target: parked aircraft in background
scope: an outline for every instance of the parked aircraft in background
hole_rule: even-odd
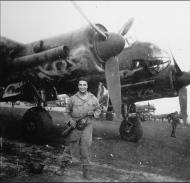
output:
[[[157,108],[153,107],[155,106],[148,103],[147,105],[140,105],[136,104],[136,110],[141,120],[141,121],[145,121],[150,120],[152,119],[152,115],[153,115],[156,109]]]

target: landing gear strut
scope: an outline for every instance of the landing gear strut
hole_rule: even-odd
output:
[[[136,113],[136,109],[135,104],[131,104],[127,106],[127,104],[123,104],[122,107],[122,111],[123,121],[121,123],[119,131],[120,133],[121,138],[124,140],[132,142],[138,142],[142,136],[143,134],[143,130],[140,122],[138,117]]]

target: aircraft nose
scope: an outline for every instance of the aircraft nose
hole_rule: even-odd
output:
[[[190,84],[190,72],[183,72],[183,74],[177,78],[177,82],[182,86],[186,86]]]
[[[111,57],[118,55],[123,49],[125,45],[125,41],[123,37],[121,35],[114,33],[108,33],[108,36],[106,40],[102,41],[95,41],[95,45],[96,53],[101,59],[101,60],[105,61],[109,59]]]

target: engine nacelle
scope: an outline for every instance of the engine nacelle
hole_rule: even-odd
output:
[[[69,48],[66,46],[61,46],[54,48],[30,55],[19,57],[14,59],[13,62],[12,64],[11,62],[11,66],[14,71],[16,70],[20,70],[20,69],[32,67],[37,66],[44,63],[51,62],[58,59],[65,59],[69,54]]]

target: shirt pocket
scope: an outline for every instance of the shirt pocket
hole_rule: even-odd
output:
[[[73,104],[73,107],[80,107],[84,105],[84,102],[80,100],[75,100]]]

